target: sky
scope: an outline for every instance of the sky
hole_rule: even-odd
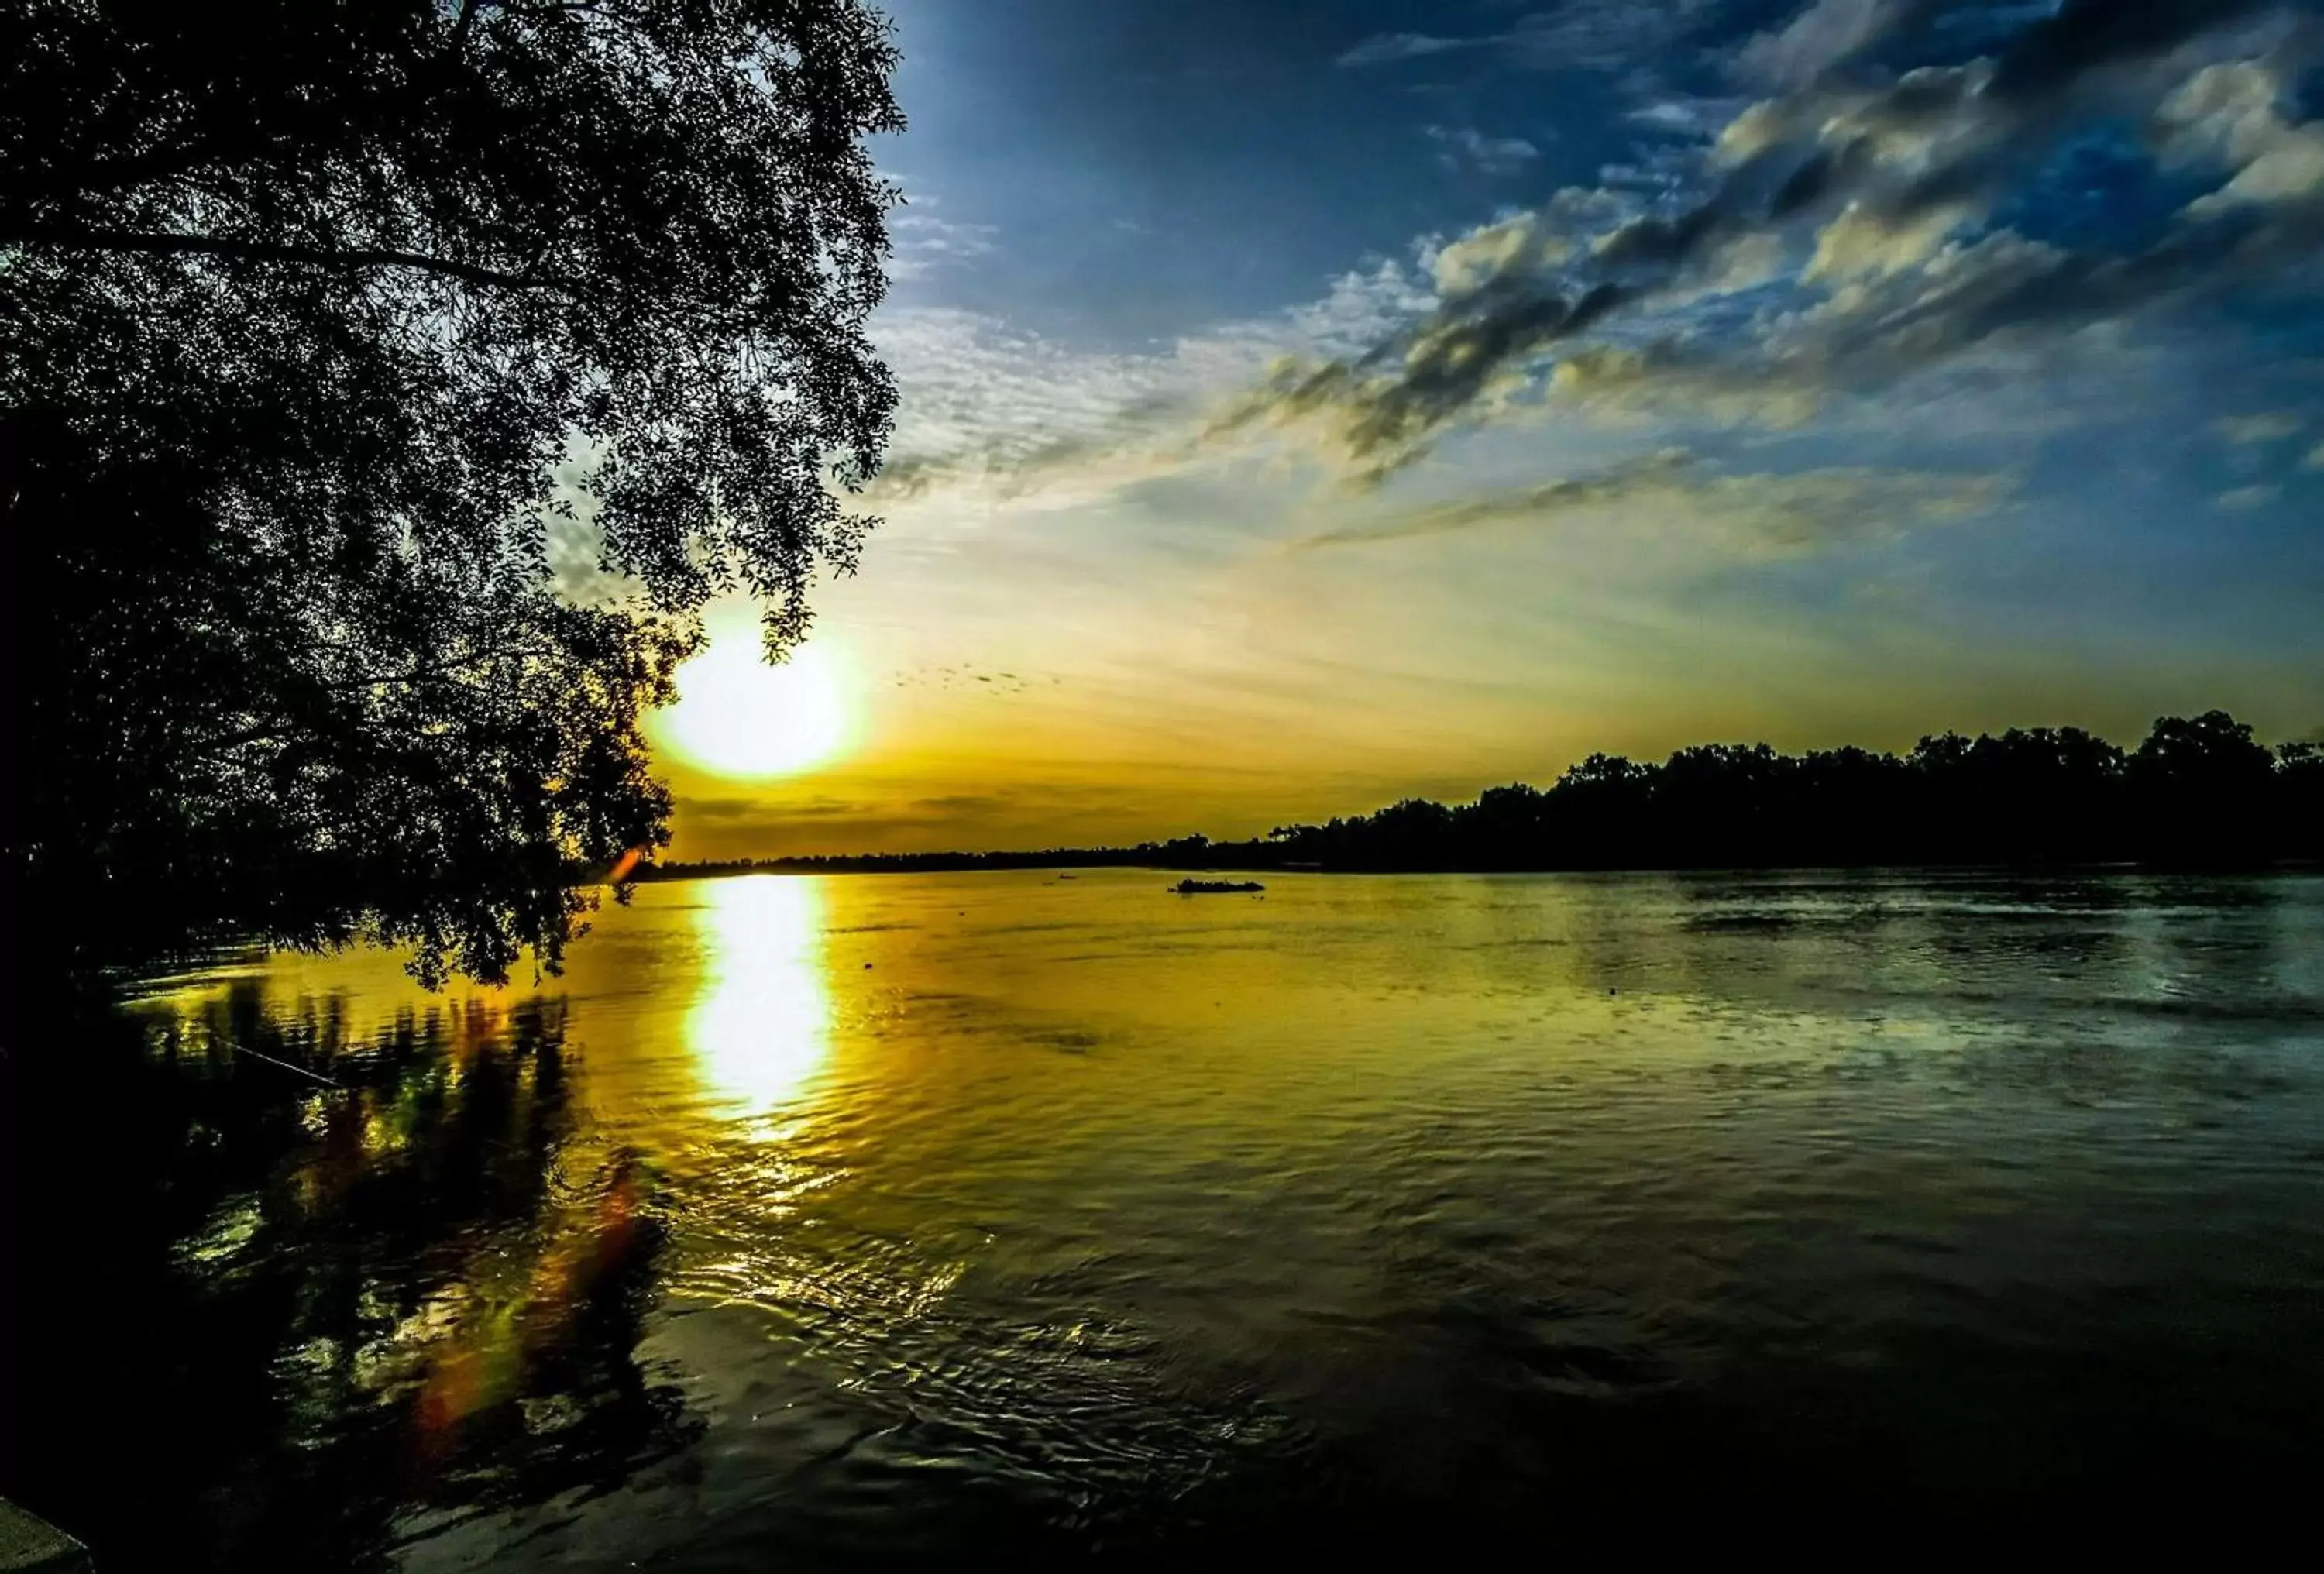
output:
[[[877,148],[900,190],[891,293],[874,327],[903,398],[886,469],[859,502],[881,520],[855,575],[822,586],[812,647],[843,689],[845,727],[822,762],[770,780],[724,777],[671,750],[676,858],[1122,842],[1199,830],[1221,837],[1556,773],[1599,749],[1651,758],[1696,741],[1906,748],[1924,732],[2073,723],[2134,743],[2155,715],[2227,707],[2273,741],[2324,731],[2324,15],[2315,5],[1857,0],[1267,5],[1260,0],[893,0],[907,130]]]

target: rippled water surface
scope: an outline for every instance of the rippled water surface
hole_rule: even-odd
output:
[[[2324,885],[2314,878],[1764,876],[1269,878],[1263,897],[1166,896],[1160,873],[758,878],[644,887],[537,990],[425,996],[383,958],[289,959],[179,980],[87,1039],[35,1144],[51,1223],[34,1396],[42,1506],[111,1554],[99,1567],[733,1568],[835,1566],[870,1556],[1185,1558],[1515,1541],[1560,1548],[1596,1533],[1893,1516],[1935,1526],[2218,1511],[2250,1524],[2313,1459],[2324,1374]]]

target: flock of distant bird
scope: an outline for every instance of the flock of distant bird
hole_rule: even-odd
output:
[[[966,692],[980,685],[989,692],[1021,693],[1044,681],[1007,671],[980,672],[966,667],[941,667],[897,674],[891,685],[899,688],[922,686]],[[1053,676],[1045,680],[1049,686],[1060,685],[1063,679]]]

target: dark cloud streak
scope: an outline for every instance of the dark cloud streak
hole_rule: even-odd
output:
[[[2054,15],[2034,23],[2018,33],[2000,57],[1990,90],[1999,101],[2014,103],[2055,97],[2070,90],[2083,76],[2107,68],[2135,63],[2165,54],[2202,32],[2215,30],[2263,8],[2259,0],[2068,0]]]

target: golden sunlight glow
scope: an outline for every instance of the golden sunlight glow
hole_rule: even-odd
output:
[[[715,631],[707,646],[681,667],[677,676],[679,701],[658,717],[657,731],[694,766],[733,778],[769,778],[798,773],[831,757],[848,741],[848,711],[840,666],[826,649],[810,645],[796,649],[779,667],[767,664],[754,626]]]
[[[795,1095],[820,1064],[827,1049],[831,1012],[822,954],[822,882],[812,877],[759,875],[708,881],[702,888],[707,901],[696,915],[705,955],[700,993],[687,1018],[687,1037],[703,1076],[719,1092],[737,1104],[759,1110],[774,1109]]]

